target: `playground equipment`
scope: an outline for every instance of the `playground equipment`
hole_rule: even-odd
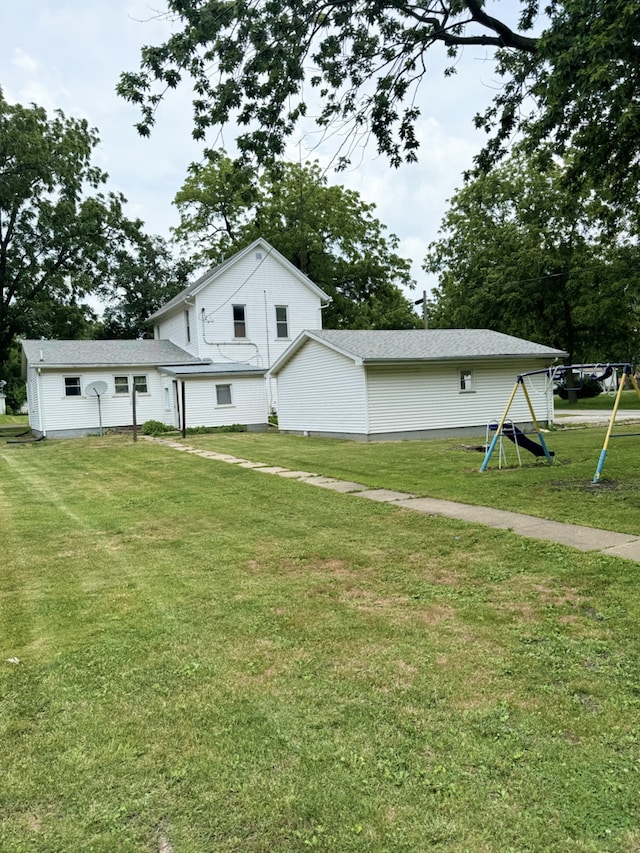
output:
[[[497,443],[500,442],[500,465],[503,458],[502,436],[506,437],[516,445],[519,465],[521,461],[519,448],[522,447],[537,456],[544,456],[550,464],[553,460],[553,454],[547,447],[536,417],[529,393],[525,384],[525,377],[537,374],[544,374],[549,377],[549,370],[545,369],[518,375],[517,379],[502,417],[497,425],[494,436],[488,446],[480,471],[483,472],[487,469],[489,462]],[[519,387],[522,388],[531,416],[534,428],[539,440],[539,445],[526,436],[524,432],[517,427],[511,421],[507,421],[508,414]]]
[[[607,453],[610,438],[630,437],[640,435],[640,433],[624,433],[612,434],[612,432],[619,406],[622,392],[625,386],[625,378],[628,378],[631,384],[636,391],[636,395],[640,398],[640,388],[629,364],[623,366],[622,377],[619,383],[605,439],[593,480],[593,484],[599,484]]]
[[[519,464],[521,464],[519,448],[522,447],[538,457],[544,456],[549,464],[553,461],[554,453],[548,449],[543,435],[538,423],[525,382],[526,378],[535,375],[544,375],[549,383],[563,383],[568,390],[577,390],[575,385],[568,386],[566,381],[582,383],[585,378],[602,383],[609,389],[615,386],[619,370],[621,375],[617,385],[616,395],[604,443],[593,480],[594,484],[599,484],[607,453],[610,438],[640,436],[640,433],[612,433],[622,394],[628,379],[640,399],[640,388],[629,363],[610,363],[605,365],[597,364],[562,365],[526,373],[519,375],[500,421],[489,424],[487,430],[487,439],[490,428],[495,433],[487,448],[480,472],[486,471],[495,447],[499,444],[499,468],[504,460],[502,440],[503,436],[513,441],[516,446]],[[538,440],[538,444],[529,438],[507,418],[518,389],[522,387]]]

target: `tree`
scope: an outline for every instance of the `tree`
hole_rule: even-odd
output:
[[[137,229],[129,239],[113,249],[110,261],[111,272],[109,280],[103,285],[99,285],[96,292],[106,302],[101,322],[96,328],[95,335],[100,338],[113,339],[145,338],[153,336],[153,330],[146,321],[151,314],[187,286],[189,277],[195,266],[188,260],[175,258],[168,243],[160,236],[149,236]]]
[[[92,336],[95,314],[84,299],[101,285],[104,290],[112,279],[112,260],[116,247],[140,236],[142,223],[129,221],[123,214],[124,196],[100,191],[108,176],[91,163],[92,152],[98,141],[97,133],[83,120],[68,118],[59,110],[50,118],[40,106],[9,105],[0,92],[0,364],[7,361],[12,342],[16,336],[76,338]]]
[[[480,45],[494,52],[497,72],[504,80],[491,108],[475,122],[493,134],[477,162],[485,170],[504,154],[515,132],[524,133],[532,150],[548,144],[553,152],[563,154],[570,143],[576,152],[572,164],[576,180],[587,176],[614,199],[636,197],[640,172],[638,141],[640,137],[640,50],[636,39],[640,28],[640,5],[634,0],[560,0],[520,0],[520,16],[516,27],[488,13],[482,0],[403,0],[399,2],[324,0],[167,0],[175,31],[163,45],[143,47],[140,70],[122,74],[117,91],[142,109],[139,133],[149,135],[160,100],[186,76],[193,80],[194,137],[204,139],[207,129],[234,122],[241,130],[236,142],[242,154],[255,154],[262,163],[282,156],[286,142],[309,111],[306,96],[321,100],[317,122],[322,128],[350,123],[355,139],[373,137],[378,149],[394,165],[417,159],[418,142],[414,128],[420,113],[418,92],[426,76],[429,51],[441,45],[452,60],[446,74],[455,73],[455,58],[464,46]],[[349,161],[349,149],[340,152],[339,165]]]
[[[181,219],[173,235],[200,264],[214,264],[260,237],[264,238],[333,298],[323,315],[325,326],[331,328],[414,328],[421,322],[401,290],[413,286],[409,262],[397,254],[398,238],[392,234],[385,236],[385,228],[373,214],[376,205],[365,203],[355,191],[329,185],[318,164],[282,164],[256,172],[245,165],[233,162],[223,153],[214,154],[207,165],[193,165],[186,181],[175,200]]]
[[[541,164],[518,153],[489,175],[477,177],[453,197],[438,240],[431,244],[424,268],[439,275],[440,284],[432,312],[432,325],[443,327],[486,327],[567,350],[573,360],[627,360],[637,355],[640,341],[637,325],[638,248],[633,239],[613,238],[601,225],[607,211],[594,193],[566,182],[567,167],[552,163]]]

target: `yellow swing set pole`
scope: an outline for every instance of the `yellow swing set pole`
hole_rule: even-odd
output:
[[[521,383],[522,377],[518,376],[517,380],[514,387],[495,434],[486,452],[486,454],[480,469],[480,473],[486,471],[489,462],[497,441],[502,432],[504,424],[518,388]]]
[[[638,395],[640,398],[640,391],[634,376],[631,374],[630,369],[628,374],[624,369],[621,377],[607,431],[595,474],[592,482],[597,485],[600,481],[602,472],[607,454],[609,442],[624,388],[625,382],[625,376],[629,376]]]

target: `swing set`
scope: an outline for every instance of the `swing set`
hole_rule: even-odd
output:
[[[517,376],[516,382],[501,419],[488,425],[487,432],[495,430],[492,440],[487,445],[486,453],[479,472],[485,472],[495,448],[499,445],[499,467],[504,459],[503,436],[515,443],[519,464],[521,464],[519,448],[526,449],[534,455],[540,457],[544,456],[548,464],[553,463],[554,453],[548,449],[541,429],[538,423],[525,380],[533,375],[545,375],[549,384],[561,382],[568,392],[579,391],[585,378],[604,384],[609,393],[615,388],[619,369],[621,373],[604,443],[593,479],[594,484],[599,484],[606,459],[610,438],[640,436],[640,433],[612,433],[627,378],[640,400],[640,388],[629,363],[610,363],[605,365],[600,364],[584,365],[563,365],[529,372]],[[519,388],[522,388],[537,438],[537,443],[531,439],[511,421],[507,419],[510,410]],[[578,381],[578,386],[569,387],[567,381],[574,383]]]

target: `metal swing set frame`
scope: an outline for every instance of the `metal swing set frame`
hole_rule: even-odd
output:
[[[577,373],[583,378],[586,372],[589,379],[600,382],[617,376],[617,370],[622,371],[604,442],[593,479],[594,485],[600,482],[611,438],[640,436],[640,433],[612,433],[624,388],[628,379],[640,400],[640,388],[629,363],[609,363],[605,365],[599,364],[562,365],[529,372],[518,375],[504,412],[498,424],[494,435],[487,448],[480,472],[486,471],[491,457],[498,442],[502,443],[502,436],[506,435],[517,444],[517,437],[509,435],[505,428],[509,412],[519,387],[522,388],[539,442],[539,449],[536,455],[544,455],[548,464],[553,463],[554,453],[548,449],[541,429],[538,423],[528,390],[525,383],[527,377],[535,375],[545,375],[550,382],[563,381]],[[579,390],[576,388],[569,388],[566,390]]]

